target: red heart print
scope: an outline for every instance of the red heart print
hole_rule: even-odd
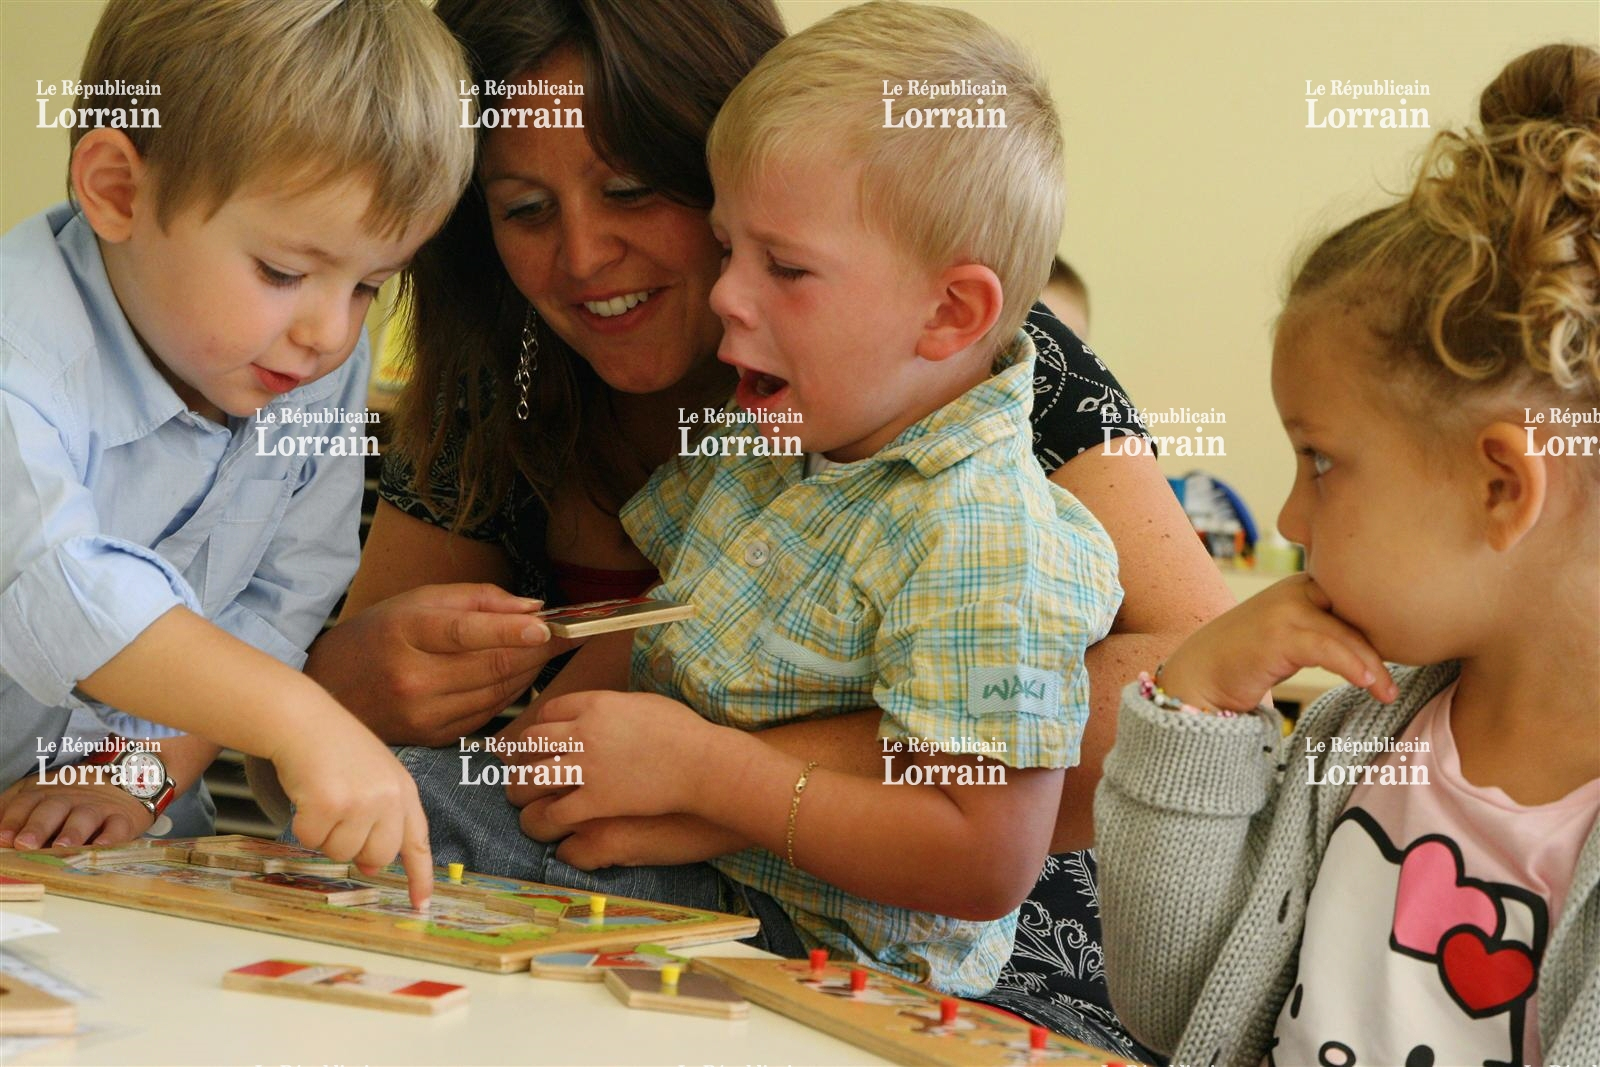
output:
[[[1471,925],[1491,935],[1498,927],[1497,912],[1492,898],[1480,889],[1460,884],[1462,872],[1456,853],[1442,841],[1435,839],[1413,844],[1401,863],[1392,934],[1398,945],[1424,956],[1434,956],[1438,951],[1441,937],[1454,926]]]
[[[1534,964],[1527,949],[1519,944],[1491,950],[1489,942],[1477,929],[1463,929],[1450,934],[1444,942],[1440,958],[1444,981],[1451,992],[1475,1016],[1490,1014],[1508,1005],[1529,990],[1535,978]]]

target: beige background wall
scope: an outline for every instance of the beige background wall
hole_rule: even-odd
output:
[[[1305,82],[1388,80],[1428,84],[1432,95],[1408,103],[1428,107],[1434,129],[1470,118],[1478,93],[1508,59],[1536,44],[1565,39],[1600,44],[1600,6],[1595,2],[1197,3],[1055,3],[1036,0],[969,0],[961,5],[1034,47],[1048,71],[1067,134],[1069,209],[1062,249],[1090,283],[1094,342],[1141,407],[1223,411],[1228,455],[1202,464],[1236,485],[1262,519],[1271,521],[1292,477],[1292,462],[1272,408],[1267,381],[1269,333],[1291,256],[1308,235],[1378,203],[1382,188],[1399,189],[1429,131],[1306,129]],[[76,77],[100,0],[0,0],[0,226],[7,227],[63,196],[67,132],[37,129],[34,81]],[[799,29],[843,5],[833,0],[779,0],[792,29]],[[1203,462],[1168,459],[1169,474]],[[1192,434],[1183,424],[1159,432]],[[1387,98],[1358,106],[1394,106]]]

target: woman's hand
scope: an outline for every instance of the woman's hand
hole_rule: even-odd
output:
[[[1362,633],[1333,614],[1331,601],[1310,576],[1302,574],[1283,580],[1199,629],[1168,658],[1161,672],[1160,685],[1171,696],[1197,707],[1246,712],[1265,701],[1273,686],[1305,667],[1322,666],[1386,703],[1399,695],[1383,661]]]
[[[548,661],[582,642],[552,637],[544,623],[530,615],[542,605],[487,583],[422,586],[386,599],[342,620],[313,644],[304,671],[388,743],[438,747],[452,744],[485,723],[525,692]]]
[[[154,817],[144,805],[120,787],[109,784],[61,785],[27,776],[0,794],[0,846],[27,849],[88,844],[113,845],[130,841],[144,834],[154,822]]]

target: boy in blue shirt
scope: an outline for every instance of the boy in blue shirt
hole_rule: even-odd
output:
[[[272,759],[297,810],[299,840],[370,868],[403,857],[419,907],[428,896],[430,869],[425,823],[409,778],[377,739],[299,670],[307,646],[355,570],[362,469],[359,441],[369,361],[361,324],[379,285],[400,270],[455,203],[471,172],[473,146],[453,92],[466,71],[454,39],[420,3],[281,4],[270,0],[112,0],[90,42],[82,83],[132,89],[159,122],[74,129],[69,181],[74,200],[18,225],[0,241],[0,491],[7,528],[0,546],[0,782],[0,847],[113,841],[164,828],[167,801],[192,787],[221,744]],[[102,117],[135,113],[132,98],[94,96]],[[192,802],[183,829],[204,832],[205,815]],[[134,752],[158,748],[167,768]]]

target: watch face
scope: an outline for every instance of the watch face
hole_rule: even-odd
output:
[[[126,756],[121,767],[123,788],[135,797],[147,800],[155,797],[164,787],[166,776],[164,764],[157,756],[145,751],[133,751]]]

